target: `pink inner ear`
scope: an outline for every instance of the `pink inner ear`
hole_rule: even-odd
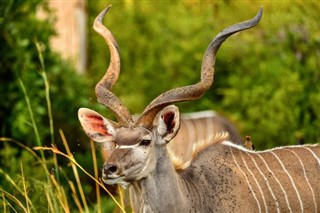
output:
[[[175,114],[172,112],[167,112],[169,113],[164,113],[162,117],[163,120],[166,125],[167,129],[168,132],[172,133],[174,130],[175,125],[176,125],[174,120]]]
[[[86,116],[86,120],[85,124],[87,128],[84,128],[91,131],[89,132],[93,132],[98,133],[105,136],[112,136],[108,131],[107,127],[105,125],[102,117],[95,115],[91,114]]]

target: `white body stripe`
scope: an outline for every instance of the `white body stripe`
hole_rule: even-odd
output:
[[[259,202],[253,189],[251,185],[249,180],[248,179],[247,175],[245,173],[240,167],[236,160],[234,155],[232,149],[230,148],[231,153],[234,161],[240,172],[242,173],[246,180],[250,190],[251,191],[253,196],[256,201],[259,211],[261,213],[261,207]]]
[[[181,118],[184,119],[200,119],[204,118],[213,117],[217,116],[217,113],[215,111],[209,110],[207,111],[202,111],[189,113],[185,113],[181,114]]]
[[[301,211],[302,213],[303,211],[303,203],[301,199],[300,195],[297,189],[292,177],[288,171],[286,169],[280,158],[273,152],[270,152],[277,160],[280,164],[285,173],[287,174],[291,182],[292,186],[293,186],[296,193],[298,197],[300,205]]]
[[[307,147],[302,147],[308,150],[316,159],[318,161],[319,167],[320,165],[320,159],[311,149]]]
[[[272,196],[272,197],[274,200],[276,204],[277,210],[278,213],[280,212],[279,205],[279,204],[276,198],[270,185],[268,180],[261,170],[260,169],[255,160],[252,156],[245,152],[247,155],[248,156],[250,157],[254,164],[257,169],[265,181]],[[267,207],[266,210],[267,212]]]
[[[208,119],[206,119],[206,129],[208,130],[207,135],[211,135],[212,133],[211,132],[214,128],[214,126],[212,122]]]
[[[243,161],[246,168],[249,172],[257,185],[257,186],[259,190],[264,204],[266,212],[268,212],[268,208],[266,204],[265,198],[262,190],[256,178],[255,177],[255,176],[251,170],[249,168],[245,160],[242,155],[242,153],[240,153],[241,155],[242,161]]]
[[[306,172],[305,167],[301,159],[298,155],[298,154],[291,150],[288,150],[292,153],[297,157],[300,163],[303,170],[304,176],[310,190],[312,194],[313,199],[315,207],[315,212],[319,212],[317,210],[317,205],[315,195],[312,187],[308,179]]]
[[[256,155],[264,162],[264,163],[268,170],[272,175],[273,178],[274,176],[274,178],[279,185],[285,197],[285,198],[289,211],[292,212],[292,211],[289,201],[287,194],[284,189],[282,185],[279,180],[275,175],[268,165],[264,158],[259,154]]]
[[[197,141],[196,138],[195,132],[194,130],[195,128],[192,122],[185,122],[185,124],[187,131],[188,137],[190,140],[191,141]]]

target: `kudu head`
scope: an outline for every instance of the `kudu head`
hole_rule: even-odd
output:
[[[109,150],[110,156],[108,161],[104,163],[103,170],[103,181],[108,184],[121,184],[126,185],[131,182],[136,181],[148,176],[156,168],[157,158],[157,148],[162,147],[168,143],[178,132],[180,124],[180,116],[178,108],[173,103],[192,100],[200,98],[211,86],[213,82],[215,60],[217,51],[226,38],[239,31],[251,28],[259,22],[262,14],[262,8],[253,19],[228,27],[217,35],[209,45],[205,52],[202,63],[201,70],[201,80],[196,84],[173,89],[163,93],[153,100],[145,109],[138,119],[134,120],[127,109],[117,96],[113,94],[111,90],[119,75],[120,69],[120,57],[117,42],[111,33],[102,23],[103,18],[110,8],[110,5],[95,18],[93,29],[104,38],[109,47],[111,54],[110,64],[105,75],[97,84],[95,89],[98,101],[113,111],[118,121],[117,123],[110,120],[104,117],[98,113],[89,109],[81,108],[78,113],[79,119],[87,135],[94,141],[104,143],[105,148]],[[157,126],[152,125],[157,122]]]

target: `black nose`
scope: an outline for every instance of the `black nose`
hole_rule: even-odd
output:
[[[106,175],[111,175],[117,172],[118,168],[115,164],[111,164],[108,163],[104,164],[103,169],[103,173]]]

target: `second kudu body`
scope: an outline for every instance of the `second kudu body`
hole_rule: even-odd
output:
[[[194,85],[182,87],[168,91],[162,94],[149,104],[139,118],[134,120],[127,109],[111,90],[118,77],[120,69],[120,60],[117,44],[110,31],[102,25],[102,20],[109,7],[95,19],[94,29],[105,38],[111,52],[111,61],[106,74],[96,86],[97,100],[111,109],[118,119],[116,123],[89,109],[81,108],[79,112],[79,119],[87,135],[94,140],[101,143],[112,152],[110,157],[103,166],[102,179],[106,184],[118,184],[129,188],[131,204],[134,212],[303,212],[320,212],[320,188],[319,184],[320,168],[320,145],[290,146],[259,152],[249,151],[228,141],[227,135],[221,133],[204,142],[194,150],[193,159],[182,165],[174,165],[168,152],[166,146],[175,136],[179,130],[180,116],[178,109],[172,103],[200,98],[204,92],[208,90],[213,82],[214,66],[216,54],[220,46],[227,37],[239,31],[251,28],[259,22],[262,14],[262,8],[253,19],[229,27],[219,33],[209,45],[204,55],[201,71],[201,81]],[[153,126],[154,118],[158,119],[157,125]]]
[[[200,111],[202,112],[186,113],[181,114],[180,126],[179,130],[177,134],[167,146],[168,150],[174,155],[178,157],[181,162],[186,162],[192,158],[193,147],[197,146],[197,143],[204,141],[208,139],[214,135],[221,132],[227,132],[234,143],[241,145],[243,145],[243,140],[240,136],[235,126],[229,121],[225,118],[213,111]]]

